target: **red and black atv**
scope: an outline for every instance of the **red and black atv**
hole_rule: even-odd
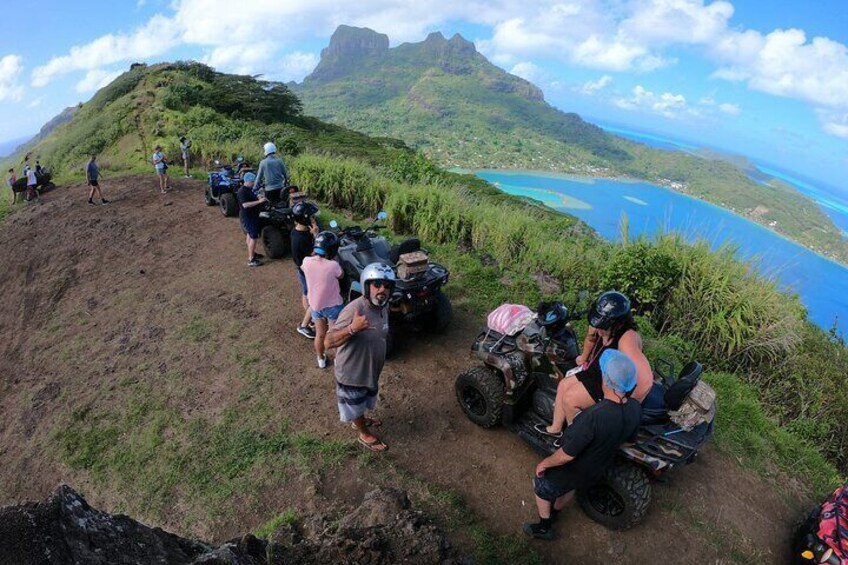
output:
[[[471,421],[485,428],[501,424],[512,431],[544,456],[554,452],[553,438],[539,434],[533,427],[537,424],[549,424],[552,420],[557,384],[569,370],[576,367],[575,360],[579,353],[578,341],[568,319],[568,310],[559,303],[542,310],[522,329],[510,336],[487,328],[478,335],[471,348],[472,356],[483,363],[459,375],[455,384],[456,397],[463,411]],[[671,420],[664,399],[680,394],[668,395],[667,391],[693,390],[699,382],[703,368],[698,362],[690,362],[674,379],[673,368],[668,364],[669,372],[656,374],[654,388],[643,405],[642,423],[635,441],[621,447],[618,459],[600,483],[577,492],[578,502],[589,517],[611,529],[624,530],[636,525],[646,513],[651,499],[651,481],[693,461],[699,450],[712,436],[714,405],[704,410],[712,415],[694,427],[679,425]],[[681,408],[682,399],[676,399],[673,408]],[[561,313],[551,320],[550,311]]]

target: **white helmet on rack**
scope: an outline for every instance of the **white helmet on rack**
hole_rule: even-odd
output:
[[[384,281],[389,283],[389,296],[395,285],[396,279],[394,271],[392,267],[385,263],[376,262],[368,265],[363,269],[360,278],[360,283],[362,290],[364,296],[376,306],[382,307],[388,303],[388,298],[384,301],[375,302],[370,296],[369,288],[372,281]]]
[[[277,153],[277,149],[275,144],[271,142],[268,142],[264,144],[264,154],[266,157],[271,154]]]

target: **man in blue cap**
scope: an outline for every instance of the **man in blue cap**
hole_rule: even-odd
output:
[[[524,523],[523,533],[535,538],[547,540],[553,539],[552,525],[559,513],[570,500],[576,489],[587,487],[599,481],[613,462],[621,444],[632,439],[636,433],[641,419],[641,406],[638,402],[629,398],[637,384],[635,364],[628,356],[615,349],[608,349],[602,353],[600,360],[603,399],[577,415],[554,445],[559,449],[537,465],[533,483],[536,503],[540,520],[536,523]]]
[[[237,193],[237,198],[239,206],[240,222],[243,230],[246,235],[246,241],[248,253],[248,267],[256,267],[262,265],[261,256],[255,252],[257,240],[259,237],[259,214],[261,210],[260,206],[267,201],[265,197],[257,198],[253,190],[256,179],[254,173],[246,173],[243,179],[243,183]]]

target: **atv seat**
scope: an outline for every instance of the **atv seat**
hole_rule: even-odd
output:
[[[409,238],[400,243],[393,246],[392,247],[389,252],[389,259],[392,264],[398,264],[401,255],[418,251],[421,249],[421,241],[417,238]]]
[[[667,422],[669,418],[668,412],[670,407],[674,409],[679,408],[681,401],[697,383],[703,371],[703,367],[698,361],[693,361],[684,366],[675,381],[669,382],[656,381],[642,404],[642,413],[641,420],[642,424],[661,424]],[[673,394],[668,394],[671,389]]]

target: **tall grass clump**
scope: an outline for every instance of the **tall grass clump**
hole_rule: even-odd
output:
[[[678,234],[662,234],[652,240],[642,238],[617,246],[604,270],[604,286],[619,289],[631,296],[638,311],[649,316],[661,335],[674,335],[691,342],[710,365],[736,370],[774,368],[778,361],[794,353],[801,340],[804,310],[797,298],[781,293],[775,282],[756,273],[750,264],[738,261],[733,248],[726,246],[713,251],[705,240],[691,244]]]

